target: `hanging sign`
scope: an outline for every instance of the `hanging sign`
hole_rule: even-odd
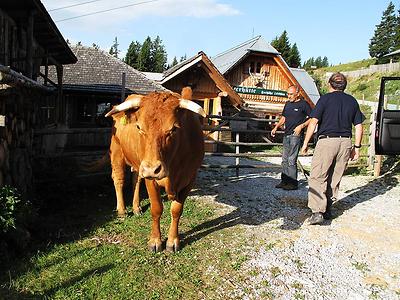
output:
[[[267,96],[272,96],[283,97],[287,98],[287,93],[286,91],[278,90],[274,90],[257,88],[240,86],[233,86],[233,89],[238,93],[247,94],[251,94]]]

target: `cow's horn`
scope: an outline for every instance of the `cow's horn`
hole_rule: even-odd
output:
[[[112,110],[108,112],[105,116],[106,117],[108,117],[116,113],[123,111],[125,111],[132,108],[139,107],[141,100],[144,97],[141,95],[134,95],[130,96],[122,103],[118,105],[113,107]]]
[[[206,117],[206,114],[202,107],[194,102],[189,100],[180,98],[179,107],[192,111],[204,117]]]

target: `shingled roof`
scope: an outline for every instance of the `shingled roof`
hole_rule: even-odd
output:
[[[307,71],[303,69],[294,68],[290,68],[290,70],[300,85],[304,90],[310,98],[313,103],[316,104],[320,97],[320,95],[317,87],[313,78],[309,75]]]
[[[63,86],[65,90],[69,90],[108,93],[117,93],[121,91],[122,85],[122,73],[125,72],[126,76],[126,88],[127,92],[142,94],[147,94],[154,91],[167,91],[164,87],[154,81],[149,79],[143,74],[119,59],[103,51],[92,47],[78,46],[72,46],[71,49],[78,59],[77,64],[64,66]],[[51,70],[50,79],[55,78],[55,70]]]
[[[250,52],[256,52],[269,53],[277,55],[280,53],[260,36],[255,37],[243,43],[215,56],[211,60],[221,73],[221,74],[225,74],[244,59]]]

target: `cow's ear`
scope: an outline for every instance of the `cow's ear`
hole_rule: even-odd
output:
[[[181,96],[183,99],[192,100],[192,91],[191,87],[187,86],[182,89]]]

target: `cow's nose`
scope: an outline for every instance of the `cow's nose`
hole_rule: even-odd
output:
[[[144,160],[141,164],[139,171],[139,176],[145,178],[153,178],[160,179],[166,176],[165,175],[163,164],[159,161],[154,162],[152,163],[145,161]]]

